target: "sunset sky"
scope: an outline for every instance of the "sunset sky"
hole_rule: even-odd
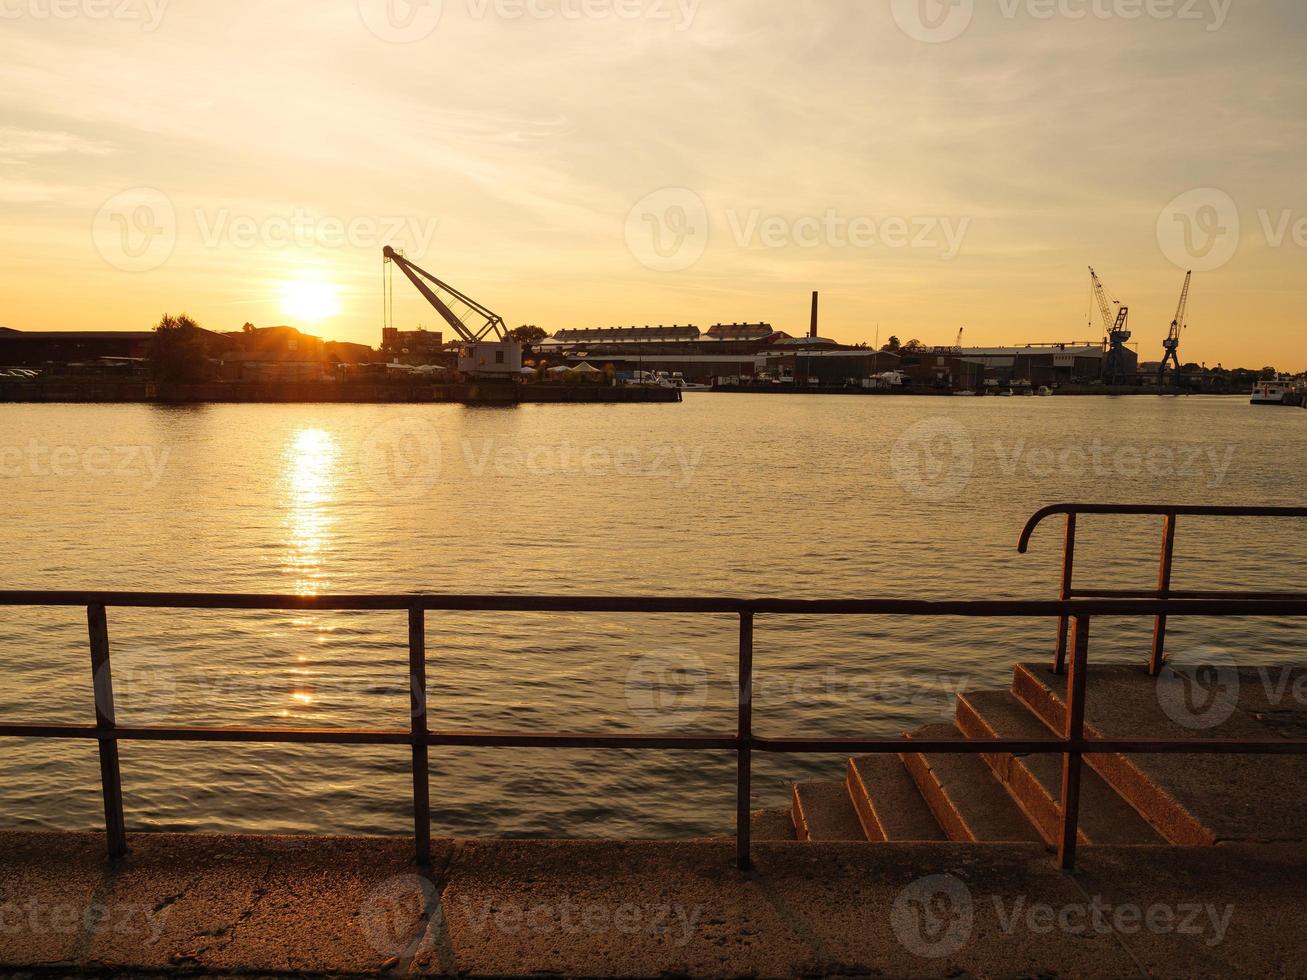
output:
[[[1307,369],[1304,318],[1307,296],[1307,73],[1302,66],[1307,7],[1301,0],[975,0],[620,0],[450,0],[411,7],[403,0],[0,0],[0,325],[21,329],[148,329],[163,312],[188,312],[210,329],[291,323],[329,338],[379,344],[382,315],[381,246],[389,244],[517,323],[547,328],[765,320],[794,333],[806,328],[809,291],[823,291],[823,334],[848,343],[896,336],[950,344],[961,325],[973,345],[1101,338],[1102,324],[1089,325],[1088,264],[1130,309],[1142,360],[1158,360],[1187,267],[1196,269],[1183,361]],[[396,282],[397,326],[441,326],[405,282]]]

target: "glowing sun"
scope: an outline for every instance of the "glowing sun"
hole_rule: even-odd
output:
[[[282,308],[285,313],[303,322],[315,322],[337,314],[340,310],[339,292],[336,286],[319,280],[306,280],[287,281],[281,288],[281,298]]]

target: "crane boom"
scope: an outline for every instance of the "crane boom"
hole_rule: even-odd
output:
[[[1134,372],[1133,363],[1125,345],[1132,335],[1128,327],[1129,308],[1117,302],[1118,309],[1114,319],[1111,308],[1115,301],[1110,300],[1102,282],[1091,265],[1089,268],[1094,295],[1097,300],[1107,334],[1107,346],[1103,374],[1105,383],[1112,385],[1128,384]]]
[[[1192,270],[1186,276],[1176,314],[1171,324],[1169,339],[1178,341],[1180,333],[1183,330],[1189,295],[1192,275]]]
[[[419,292],[442,317],[462,340],[471,343],[479,342],[491,337],[497,341],[507,340],[507,332],[502,317],[405,258],[388,245],[383,251],[383,261],[397,265]],[[430,285],[445,291],[483,318],[486,322],[476,330],[470,329]]]
[[[1106,293],[1105,287],[1092,266],[1089,267],[1094,294],[1099,306],[1105,329],[1110,332],[1113,328],[1113,317],[1111,309],[1111,305]]]
[[[1168,365],[1178,374],[1181,370],[1178,354],[1181,334],[1184,329],[1193,271],[1188,271],[1185,278],[1176,314],[1170,325],[1168,336],[1164,341],[1164,356],[1159,368],[1158,381],[1160,389],[1165,386]]]

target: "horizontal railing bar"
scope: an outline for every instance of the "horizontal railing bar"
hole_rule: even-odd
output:
[[[1299,518],[1307,517],[1307,507],[1193,505],[1073,504],[1052,505],[1038,510],[1026,523],[1019,538],[1018,549],[1019,553],[1026,553],[1033,530],[1044,520],[1054,515],[1077,514],[1124,515],[1236,517]]]
[[[874,754],[910,752],[976,754],[993,752],[1018,753],[1063,752],[1064,744],[1058,739],[923,739],[899,737],[873,738],[807,738],[763,737],[754,735],[753,748],[758,751],[775,753],[816,754],[823,753]]]
[[[253,742],[260,743],[363,744],[383,744],[410,745],[413,739],[407,730],[294,729],[147,727],[119,726],[104,734],[93,726],[55,725],[0,724],[0,736],[66,739],[98,738],[103,736],[121,741]]]
[[[213,609],[296,610],[406,610],[590,612],[687,612],[734,613],[751,600],[724,598],[684,597],[652,597],[505,595],[374,594],[328,595],[184,593],[0,591],[0,606],[78,606],[94,602],[113,607]]]
[[[1126,590],[1114,589],[1074,588],[1070,590],[1071,597],[1098,598],[1149,598],[1166,596],[1173,599],[1194,600],[1217,599],[1266,601],[1290,601],[1307,598],[1307,592],[1281,592],[1177,590],[1173,589],[1166,591],[1150,589]]]
[[[1088,754],[1121,753],[1214,754],[1307,754],[1307,740],[1249,739],[1157,739],[1133,738],[1087,739],[1075,744],[1062,739],[926,739],[899,737],[871,738],[798,738],[753,736],[752,747],[759,751],[778,753],[888,753],[905,751],[931,753],[1051,753],[1078,750]],[[415,738],[406,730],[369,730],[148,727],[122,726],[103,731],[94,726],[2,724],[0,737],[87,739],[106,737],[119,741],[150,741],[412,745]],[[734,750],[741,744],[735,733],[668,735],[581,733],[510,733],[467,731],[432,731],[417,743],[434,746],[639,749]]]
[[[93,739],[104,737],[120,741],[149,741],[393,745],[413,745],[416,738],[407,730],[383,730],[145,727],[121,726],[103,732],[94,726],[0,724],[0,736],[73,739]],[[576,748],[621,749],[693,749],[734,750],[738,743],[735,734],[709,733],[686,735],[607,734],[601,733],[509,733],[464,731],[431,731],[416,743],[438,746]]]
[[[1262,505],[1191,505],[1169,504],[1100,504],[1070,503],[1050,505],[1037,511],[1032,518],[1057,514],[1075,513],[1080,514],[1139,515],[1240,516],[1255,517],[1307,517],[1307,507]]]
[[[294,610],[400,610],[417,609],[459,611],[667,613],[768,613],[802,615],[881,615],[1003,618],[1037,618],[1081,615],[1134,616],[1307,616],[1307,596],[1265,599],[1231,599],[1225,596],[1201,599],[1121,598],[1054,600],[745,599],[724,597],[574,597],[527,595],[320,595],[316,596],[255,594],[1,591],[0,606],[78,606],[97,604],[109,607]]]
[[[755,750],[776,753],[808,753],[873,754],[905,752],[972,754],[996,752],[1013,753],[1059,753],[1078,750],[1086,754],[1120,753],[1193,754],[1307,754],[1307,740],[1247,739],[1088,739],[1081,742],[1071,742],[1059,739],[1021,740],[1006,739],[830,738],[766,738],[755,736],[753,746]]]

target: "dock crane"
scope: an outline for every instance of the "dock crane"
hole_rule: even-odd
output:
[[[1181,334],[1187,325],[1185,321],[1191,281],[1193,272],[1189,271],[1186,275],[1176,315],[1171,323],[1168,337],[1163,342],[1164,356],[1159,369],[1158,383],[1160,389],[1165,387],[1168,364],[1172,366],[1174,373],[1179,374],[1181,369],[1178,353]]]
[[[398,267],[427,301],[441,316],[463,343],[458,352],[457,364],[460,373],[480,377],[515,377],[522,372],[522,346],[509,333],[501,316],[410,261],[390,246],[383,248],[383,264],[386,271],[388,293],[392,267]],[[482,322],[470,327],[440,295],[438,290],[448,294],[451,300],[468,308],[468,316],[474,316]]]
[[[1093,291],[1099,307],[1107,334],[1107,344],[1108,348],[1103,370],[1104,382],[1109,385],[1120,385],[1128,382],[1127,366],[1128,362],[1126,344],[1132,335],[1128,328],[1128,307],[1110,299],[1102,282],[1091,265],[1089,269]],[[1111,307],[1114,303],[1119,307],[1114,318]]]

